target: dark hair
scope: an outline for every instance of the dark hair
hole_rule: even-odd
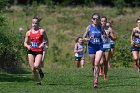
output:
[[[75,41],[77,43],[80,38],[83,38],[81,37],[77,37]]]
[[[37,15],[33,17],[33,19],[37,19],[38,20],[38,24],[42,19],[42,17],[38,15]]]
[[[106,19],[106,23],[107,21],[107,17],[106,16],[102,16],[101,19],[104,18]]]
[[[91,18],[93,18],[93,16],[98,16],[98,19],[100,19],[100,17],[98,13],[94,13],[94,15],[93,13]]]
[[[139,18],[135,21],[138,22],[136,21],[140,20],[140,18]]]

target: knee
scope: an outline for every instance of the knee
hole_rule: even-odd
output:
[[[95,64],[94,67],[99,67],[99,64]]]
[[[138,61],[138,58],[133,58],[133,61]]]
[[[38,69],[39,67],[39,65],[35,64],[34,65],[34,69]]]

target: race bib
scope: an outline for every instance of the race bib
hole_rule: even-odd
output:
[[[110,44],[109,43],[105,43],[104,45],[103,43],[103,48],[110,48]]]
[[[99,43],[101,41],[97,38],[96,39],[95,37],[93,42],[95,43]]]
[[[98,38],[94,38],[90,41],[94,44],[96,44],[100,43],[100,39]]]
[[[135,42],[136,44],[140,44],[140,38],[135,38]]]
[[[31,47],[34,48],[38,48],[38,42],[31,42]]]
[[[83,52],[78,52],[79,55],[83,55]]]

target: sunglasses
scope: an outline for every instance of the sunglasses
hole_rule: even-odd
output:
[[[94,20],[100,20],[97,18],[91,18]]]

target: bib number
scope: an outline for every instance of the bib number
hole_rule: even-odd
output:
[[[90,41],[94,44],[96,44],[100,43],[100,40],[98,38],[94,38]]]
[[[101,41],[97,38],[95,38],[93,42],[95,43],[99,43]]]
[[[38,42],[31,42],[31,47],[34,48],[38,48]]]
[[[135,41],[136,44],[140,44],[140,39],[138,38],[136,38]]]
[[[103,43],[103,48],[110,48],[110,44],[109,43],[105,43],[104,45]]]

